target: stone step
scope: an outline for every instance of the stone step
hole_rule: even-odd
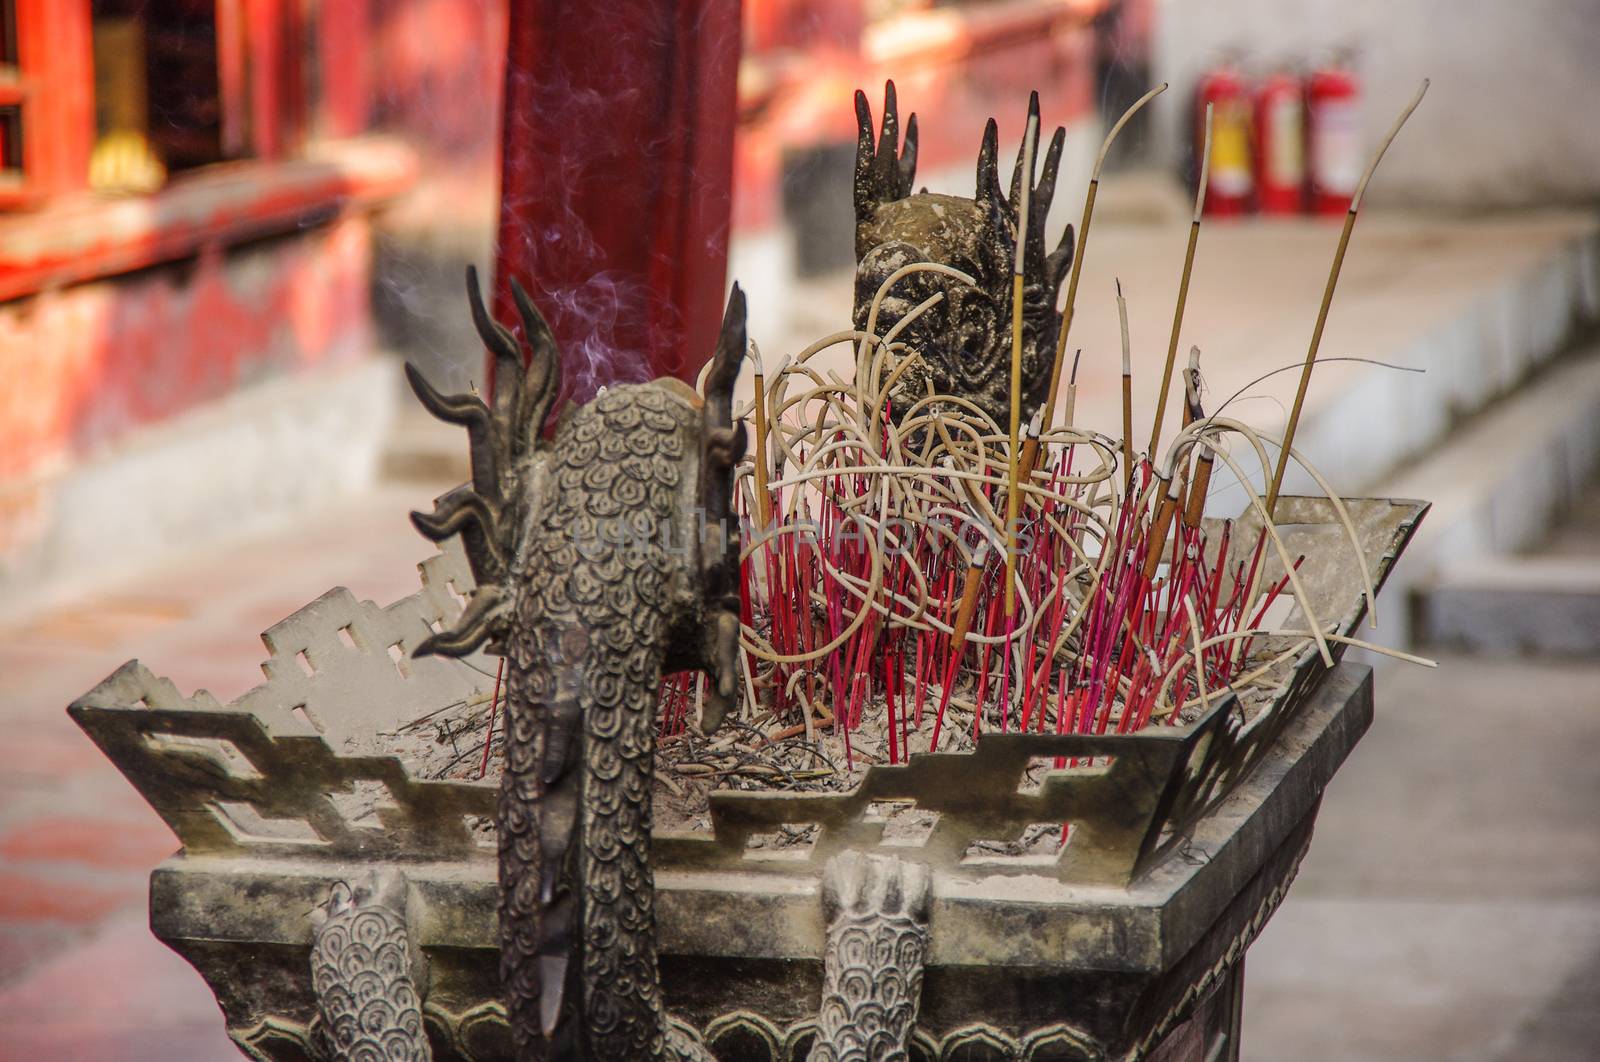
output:
[[[1504,655],[1527,653],[1545,655],[1592,657],[1600,652],[1600,482],[1591,480],[1586,491],[1532,551],[1452,565],[1418,591],[1416,621],[1418,638],[1445,649]]]
[[[1373,494],[1431,499],[1433,507],[1383,594],[1384,624],[1379,641],[1475,645],[1468,635],[1515,650],[1521,639],[1583,614],[1581,587],[1600,585],[1581,558],[1541,561],[1516,557],[1541,543],[1561,516],[1575,507],[1600,464],[1600,345],[1591,344],[1564,356],[1511,395],[1457,427],[1445,443],[1378,484]],[[1548,600],[1534,608],[1527,595],[1543,589]],[[1564,602],[1552,596],[1564,580],[1572,589]]]
[[[1533,654],[1591,657],[1600,652],[1600,560],[1537,556],[1488,559],[1472,567],[1448,572],[1418,592],[1414,620],[1417,640],[1450,651],[1508,655]]]
[[[1591,212],[1570,210],[1504,214],[1468,219],[1394,211],[1363,214],[1346,261],[1296,443],[1344,493],[1366,493],[1394,469],[1437,446],[1466,419],[1515,391],[1569,347],[1572,337],[1600,321],[1600,220]],[[1274,435],[1281,432],[1299,373],[1285,370],[1246,388],[1261,374],[1301,363],[1339,228],[1316,219],[1208,221],[1200,242],[1181,344],[1202,346],[1209,410],[1245,386],[1226,412]],[[1077,410],[1080,425],[1120,434],[1120,383],[1114,278],[1127,289],[1135,356],[1134,399],[1136,438],[1147,439],[1189,222],[1148,175],[1119,174],[1087,255],[1070,345],[1084,347]],[[853,274],[846,269],[796,281],[760,283],[761,271],[737,254],[730,270],[750,290],[750,331],[770,365],[850,323]],[[465,479],[465,446],[458,431],[434,429],[407,394],[385,467],[396,476],[453,472]],[[1212,512],[1231,516],[1244,505],[1244,493],[1218,477]],[[846,375],[853,371],[849,347],[840,346],[815,356],[812,366]],[[1399,372],[1337,359],[1370,358],[1425,372]],[[1291,492],[1314,487],[1292,467],[1284,488]],[[752,382],[748,372],[737,383],[739,400],[748,399]]]
[[[1363,492],[1405,463],[1439,445],[1467,418],[1514,392],[1600,320],[1600,217],[1587,210],[1549,210],[1464,217],[1379,209],[1362,215],[1349,247],[1295,444],[1344,493]],[[1215,413],[1232,394],[1226,413],[1276,437],[1287,419],[1340,227],[1324,219],[1208,219],[1200,237],[1179,350],[1201,346],[1207,411]],[[1120,338],[1114,290],[1119,279],[1127,296],[1134,365],[1133,397],[1136,444],[1147,444],[1189,222],[1162,208],[1150,182],[1119,173],[1111,199],[1150,205],[1112,210],[1096,222],[1085,258],[1069,347],[1083,349],[1075,419],[1083,426],[1120,436]],[[751,287],[751,330],[769,364],[848,324],[853,275],[841,270],[786,287]],[[851,350],[841,345],[813,357],[813,368],[847,375],[854,370]],[[1217,484],[1212,513],[1231,516],[1245,504],[1243,491]],[[1292,493],[1314,486],[1292,466],[1284,488]],[[1174,437],[1178,403],[1169,402],[1164,440]],[[1069,193],[1055,207],[1063,219],[1077,208]],[[1401,372],[1347,359],[1370,359],[1419,371]],[[747,373],[739,382],[741,398],[752,386]]]

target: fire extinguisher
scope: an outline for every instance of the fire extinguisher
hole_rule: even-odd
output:
[[[1246,82],[1233,61],[1225,61],[1201,77],[1196,89],[1194,153],[1198,159],[1204,140],[1206,105],[1212,105],[1212,132],[1208,181],[1204,210],[1207,215],[1232,216],[1246,213],[1251,208],[1254,189],[1251,142],[1251,103]]]
[[[1348,210],[1362,170],[1361,129],[1361,95],[1359,79],[1343,60],[1336,60],[1316,70],[1310,77],[1307,85],[1308,137],[1308,158],[1311,210],[1319,214],[1342,214]]]
[[[1280,69],[1266,78],[1257,89],[1255,103],[1258,203],[1263,214],[1297,214],[1303,209],[1306,177],[1305,152],[1304,89],[1300,79],[1287,70]]]

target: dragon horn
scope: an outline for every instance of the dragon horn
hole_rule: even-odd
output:
[[[501,458],[496,445],[497,433],[488,407],[475,395],[445,395],[435,390],[415,367],[409,363],[404,367],[407,380],[422,405],[442,421],[467,427],[473,487],[483,499],[495,497],[498,491]],[[486,573],[497,569],[479,566],[493,562],[480,550],[469,549],[469,558],[480,581],[486,578]],[[470,536],[463,536],[470,546],[473,540]],[[492,528],[485,527],[485,533],[492,533]]]
[[[1066,276],[1071,266],[1075,251],[1075,231],[1070,222],[1066,227],[1057,248],[1046,257],[1046,267],[1049,286],[1052,291],[1058,289],[1061,282]]]
[[[469,264],[466,271],[467,283],[472,319],[481,339],[494,356],[495,366],[496,392],[509,397],[524,374],[522,352],[513,334],[491,316],[484,302],[476,268]],[[496,410],[504,409],[508,398],[494,400]]]
[[[898,169],[898,198],[910,195],[914,184],[918,152],[918,127],[916,114],[913,113],[908,117]]]
[[[732,393],[747,345],[746,302],[742,289],[735,283],[729,299],[711,368],[706,378],[699,500],[705,523],[702,558],[706,602],[718,605],[714,627],[709,633],[704,660],[711,677],[702,711],[701,726],[712,730],[718,726],[737,697],[738,603],[738,529],[732,526],[731,502],[734,466],[743,455],[746,443],[744,422],[732,425]]]
[[[1042,237],[1045,221],[1053,201],[1060,163],[1064,147],[1065,129],[1058,126],[1054,133],[1043,162],[1039,178],[1030,202],[1030,215],[1039,218],[1039,231]]]
[[[471,394],[446,395],[436,390],[413,364],[407,362],[404,367],[406,378],[413,392],[424,407],[435,417],[448,423],[474,428],[487,423],[488,411],[482,400]]]
[[[996,121],[991,117],[985,127],[977,165],[975,199],[981,204],[997,203],[1000,199],[1001,193],[998,177],[998,134]]]
[[[708,427],[732,427],[732,395],[742,359],[747,348],[746,299],[741,287],[735,282],[732,287],[711,365],[705,384],[705,422]]]
[[[511,284],[512,297],[522,321],[524,339],[528,346],[530,356],[526,374],[522,379],[517,397],[512,452],[517,456],[524,454],[531,439],[539,436],[559,389],[561,359],[558,345],[547,322],[523,286],[513,277]]]
[[[900,137],[900,123],[896,90],[893,80],[885,82],[885,101],[880,129],[875,137],[870,105],[864,92],[858,89],[854,98],[858,130],[853,190],[857,224],[872,219],[879,205],[909,196],[915,177],[918,148],[916,116],[911,114],[907,121],[902,145]]]
[[[880,202],[898,198],[899,194],[898,179],[899,125],[897,96],[893,80],[885,82],[885,99],[880,132],[874,159],[874,186]]]
[[[411,522],[416,530],[431,541],[440,542],[460,532],[470,524],[475,524],[483,531],[485,545],[494,571],[503,571],[506,559],[500,549],[497,534],[498,515],[490,502],[471,489],[456,489],[441,499],[432,513],[411,512]]]
[[[417,646],[412,655],[416,657],[435,655],[459,657],[469,654],[488,641],[496,640],[503,634],[510,615],[510,603],[504,600],[498,588],[481,586],[475,589],[471,600],[455,624],[450,628],[431,636]]]
[[[872,217],[877,207],[877,199],[873,189],[874,136],[870,105],[864,92],[858,88],[854,96],[858,130],[858,137],[853,186],[853,194],[857,223]]]

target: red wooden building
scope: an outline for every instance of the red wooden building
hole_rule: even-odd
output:
[[[340,396],[372,347],[369,306],[372,210],[413,182],[416,158],[401,143],[368,137],[372,72],[366,0],[0,0],[0,374],[8,383],[0,392],[0,586],[87,567],[182,529],[253,518],[276,497],[312,497],[353,481],[372,458],[379,405],[356,407],[342,432],[318,432],[316,392]],[[259,445],[220,443],[270,412],[271,402],[237,402],[229,425],[196,423],[184,437],[144,431],[270,385],[306,393],[305,423],[262,430]],[[283,462],[317,461],[330,444],[343,451],[321,477],[295,475]]]

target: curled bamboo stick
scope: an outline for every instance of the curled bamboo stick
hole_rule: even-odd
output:
[[[1157,398],[1148,453],[1155,461],[1171,381],[1192,272],[1209,175],[1209,161],[1212,132],[1213,104],[1206,104],[1204,135],[1198,184],[1188,239],[1165,363]]]
[[[1402,127],[1419,104],[1429,85],[1429,79],[1424,79],[1415,95],[1398,117],[1375,152],[1358,183],[1345,219],[1320,306],[1311,340],[1286,428],[1277,463],[1267,492],[1265,508],[1269,521],[1275,518],[1275,507],[1302,411],[1311,375],[1319,349],[1332,299],[1338,280],[1362,196],[1380,161]]]
[[[1116,300],[1119,318],[1121,345],[1121,360],[1122,436],[1122,448],[1124,468],[1125,492],[1131,495],[1134,481],[1134,455],[1132,437],[1132,414],[1131,345],[1126,302],[1118,279],[1116,283]]]
[[[1074,315],[1076,298],[1101,171],[1112,144],[1127,122],[1151,100],[1169,87],[1164,81],[1148,92],[1128,108],[1113,126],[1104,139],[1093,169],[1088,187],[1081,221],[1077,234],[1077,243],[1069,277],[1068,289],[1054,355],[1045,406],[1044,432],[1048,433],[1052,427],[1067,341]]]
[[[1034,157],[1038,134],[1038,117],[1030,114],[1025,132],[1024,141],[1012,293],[1012,334],[1008,455],[1009,473],[1007,508],[1005,574],[1006,583],[1005,614],[1008,620],[1015,617],[1017,530],[1021,507],[1020,448],[1025,253],[1027,244],[1029,202],[1034,176]]]

